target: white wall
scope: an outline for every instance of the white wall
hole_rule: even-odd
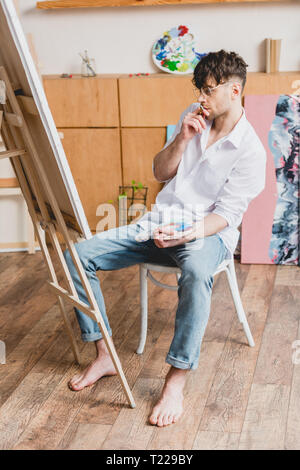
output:
[[[300,40],[300,2],[288,2],[266,4],[262,3],[214,4],[185,5],[175,6],[88,8],[60,10],[36,10],[36,0],[19,0],[22,21],[25,31],[33,34],[43,74],[68,72],[80,73],[81,60],[77,52],[88,49],[90,56],[96,59],[98,73],[122,73],[157,72],[156,67],[151,63],[150,50],[155,40],[168,28],[182,24],[189,26],[194,33],[198,44],[197,50],[201,52],[215,51],[223,48],[239,52],[249,65],[248,71],[264,71],[264,51],[263,42],[266,37],[283,38],[281,63],[280,70],[300,70],[299,44]]]
[[[87,49],[91,57],[96,57],[97,73],[132,73],[147,72],[152,73],[158,71],[152,63],[150,53],[153,43],[168,28],[182,24],[189,26],[196,37],[199,53],[222,49],[233,50],[239,53],[249,65],[248,71],[264,71],[264,38],[283,38],[280,70],[300,70],[299,44],[300,40],[300,3],[288,2],[270,4],[252,3],[169,6],[113,8],[76,9],[45,11],[35,9],[36,0],[18,0],[22,24],[26,33],[32,33],[42,74],[47,74],[67,72],[72,73],[80,73],[81,60],[77,52]],[[11,200],[0,201],[0,242],[24,241],[23,209],[21,200],[11,198]],[[3,178],[13,176],[12,168],[7,163],[1,162],[0,173]]]

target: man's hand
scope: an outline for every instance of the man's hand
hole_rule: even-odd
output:
[[[188,232],[187,231],[185,236],[178,239],[172,240],[164,240],[164,237],[167,236],[176,234],[175,226],[179,224],[174,223],[162,226],[159,226],[154,230],[153,235],[154,243],[160,248],[166,248],[186,243],[190,241],[195,239],[199,239],[207,237],[219,232],[229,225],[228,224],[227,220],[218,214],[210,213],[201,220],[196,222],[192,222],[192,230]]]
[[[176,235],[175,227],[179,224],[167,224],[169,225],[160,226],[155,229],[153,233],[153,237],[155,245],[160,248],[166,248],[175,246],[186,243],[196,238],[198,232],[195,225],[191,226],[194,227],[186,233],[183,237],[172,240],[164,240],[164,237]]]
[[[192,139],[197,133],[201,134],[206,127],[206,125],[204,117],[207,117],[210,114],[207,110],[203,108],[203,112],[204,118],[203,116],[199,114],[199,108],[194,111],[195,112],[190,112],[186,114],[183,120],[181,129],[180,134],[180,138],[184,141],[188,141]]]

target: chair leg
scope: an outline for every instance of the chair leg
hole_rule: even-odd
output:
[[[140,329],[140,338],[139,345],[136,351],[137,354],[141,354],[143,353],[147,335],[148,306],[147,277],[147,269],[142,265],[140,265],[140,297],[141,315],[140,320],[141,324]]]
[[[236,309],[239,320],[242,324],[250,347],[254,347],[255,345],[250,329],[246,316],[241,300],[237,281],[236,276],[234,264],[234,259],[232,259],[227,268],[226,271],[227,276],[232,295],[233,299]]]

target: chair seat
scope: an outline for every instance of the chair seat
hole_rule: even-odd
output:
[[[154,263],[141,263],[146,269],[158,272],[163,272],[180,274],[182,270],[178,267],[167,266]],[[232,258],[228,259],[225,259],[218,267],[214,274],[215,275],[220,272],[224,270],[232,260]]]

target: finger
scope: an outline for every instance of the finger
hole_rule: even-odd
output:
[[[193,118],[192,120],[195,124],[197,127],[197,132],[201,132],[200,133],[202,132],[202,127],[197,118]]]
[[[203,128],[206,128],[207,126],[205,121],[203,117],[204,116],[199,115],[195,117],[197,118],[196,119],[199,121]]]
[[[188,126],[193,128],[196,132],[198,132],[198,128],[195,122],[191,121],[190,121],[186,123]]]
[[[201,123],[202,127],[206,128],[207,127],[206,122],[203,116],[201,115],[197,115],[193,118],[195,119],[199,122]]]
[[[166,229],[161,229],[163,230],[159,233],[162,235],[173,235],[175,231],[173,230],[175,229],[169,228],[164,228]]]

